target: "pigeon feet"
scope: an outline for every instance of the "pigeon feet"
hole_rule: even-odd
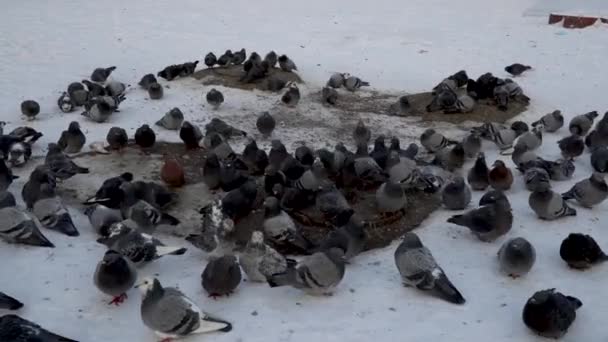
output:
[[[160,342],[171,342],[175,341],[171,338],[165,338],[159,341]]]
[[[509,274],[509,275],[512,279],[516,279],[520,277],[519,275],[513,274]]]
[[[113,298],[113,300],[108,303],[108,305],[112,305],[118,306],[125,301],[128,297],[126,293],[125,293]]]

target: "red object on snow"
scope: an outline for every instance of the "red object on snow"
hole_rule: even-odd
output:
[[[549,19],[549,24],[555,24],[561,22],[564,28],[583,28],[594,25],[598,20],[604,24],[608,24],[608,19],[599,17],[574,16],[557,14],[550,14]]]

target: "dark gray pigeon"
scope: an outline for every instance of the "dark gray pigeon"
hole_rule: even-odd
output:
[[[157,335],[161,338],[166,339],[172,339],[181,338],[192,335],[217,331],[228,332],[232,329],[232,325],[226,321],[211,317],[200,309],[197,304],[182,293],[179,289],[168,287],[164,288],[157,279],[147,278],[140,284],[135,286],[140,289],[143,294],[141,306],[140,310],[143,323]]]
[[[156,139],[156,135],[149,125],[145,124],[137,129],[134,136],[135,143],[143,149],[148,149],[154,146]]]
[[[121,150],[127,146],[128,140],[128,136],[126,132],[127,131],[122,128],[114,126],[110,128],[106,137],[106,140],[108,144],[108,148],[111,150]]]
[[[324,218],[335,226],[339,227],[346,224],[354,213],[354,211],[342,193],[337,188],[335,184],[324,184],[316,197],[315,206],[318,211],[322,214]]]
[[[73,93],[78,90],[85,90],[85,88],[83,84],[79,82],[73,82],[69,84],[67,88],[67,92],[71,97]]]
[[[40,195],[40,191],[42,184],[47,184],[53,187],[56,186],[56,182],[55,178],[50,171],[45,165],[38,165],[32,172],[28,180],[24,185],[22,189],[22,197],[28,209],[32,209],[35,202],[39,199]]]
[[[157,100],[161,99],[164,95],[164,90],[162,85],[158,83],[152,83],[147,87],[149,97],[153,100]]]
[[[155,124],[155,125],[163,127],[169,130],[177,130],[181,127],[184,120],[184,116],[180,109],[175,107],[168,112],[159,120]]]
[[[92,73],[90,77],[91,81],[99,83],[104,83],[110,75],[116,68],[115,66],[110,66],[112,67],[104,68],[96,68]]]
[[[269,52],[268,52],[264,59],[264,60],[270,68],[274,68],[278,60],[278,57],[276,53],[277,52],[271,51]]]
[[[2,292],[0,292],[0,309],[9,310],[17,310],[23,307],[25,305],[16,299]]]
[[[506,66],[504,70],[513,76],[518,76],[520,75],[527,70],[529,70],[533,67],[518,63],[514,63],[514,64],[507,66]]]
[[[32,147],[30,143],[26,142],[16,142],[11,145],[9,149],[9,156],[8,161],[12,167],[19,167],[25,165],[31,157],[32,153]]]
[[[477,158],[474,165],[468,173],[467,178],[469,184],[473,190],[478,191],[484,191],[489,185],[489,171],[488,167],[486,163],[485,155],[482,151],[477,154]]]
[[[158,206],[153,205],[141,196],[142,189],[151,186],[145,182],[143,186],[136,186],[136,183],[130,183],[126,182],[119,185],[123,195],[121,206],[121,211],[126,219],[130,219],[136,224],[138,229],[152,233],[160,225],[167,225],[176,226],[180,224],[180,221],[176,218],[168,214],[161,211]]]
[[[135,284],[137,279],[137,270],[131,261],[116,251],[110,249],[106,251],[102,260],[97,265],[94,275],[94,283],[99,290],[105,294],[113,297],[112,301],[108,304],[113,304],[117,306],[124,302],[127,297],[126,292],[132,288]]]
[[[418,236],[411,232],[407,232],[394,254],[395,263],[405,286],[414,286],[419,289],[425,291],[431,291],[435,293],[440,297],[454,304],[465,304],[465,299],[451,282],[436,261],[428,248],[424,246]]]
[[[387,214],[397,212],[402,210],[406,207],[407,203],[407,198],[405,194],[404,190],[401,184],[390,180],[381,185],[376,192],[376,204],[378,211],[382,214]]]
[[[432,164],[437,165],[448,171],[453,172],[458,169],[462,168],[465,162],[465,152],[462,143],[458,143],[453,146],[448,146],[440,150],[436,151]]]
[[[155,76],[156,75],[149,73],[151,74],[148,74],[144,75],[138,83],[138,85],[142,87],[143,89],[148,90],[151,84],[158,83],[158,82]]]
[[[247,57],[245,48],[243,48],[239,51],[234,52],[233,56],[231,61],[233,65],[239,65],[243,63],[246,59]]]
[[[259,132],[265,137],[269,137],[272,133],[276,126],[276,121],[272,115],[267,111],[265,111],[261,113],[256,122],[256,126]]]
[[[206,156],[203,168],[203,181],[207,186],[211,190],[215,190],[219,188],[220,184],[220,162],[216,154],[211,152]]]
[[[328,250],[332,248],[338,248],[344,251],[344,260],[350,260],[365,250],[368,237],[365,228],[365,224],[359,215],[353,214],[345,225],[331,231],[327,237],[322,241],[318,249],[321,250]]]
[[[608,196],[608,185],[605,180],[603,174],[595,172],[587,179],[585,179],[575,184],[569,191],[565,192],[562,196],[565,200],[575,199],[578,203],[587,208],[591,208],[603,202]]]
[[[338,92],[334,89],[330,87],[325,87],[322,89],[321,96],[322,101],[324,104],[335,105],[337,105],[336,104],[338,100]]]
[[[578,233],[572,233],[565,239],[564,239],[560,247],[560,256],[570,267],[582,270],[592,267],[593,265],[608,261],[608,257],[602,250],[594,239],[589,235]]]
[[[231,255],[226,255],[221,257],[211,259],[207,264],[202,274],[202,285],[209,295],[209,296],[214,298],[222,296],[229,296],[237,288],[241,281],[242,276],[240,267],[235,256]]]
[[[353,131],[353,135],[352,135],[355,142],[355,145],[359,146],[361,144],[368,146],[367,145],[369,142],[371,138],[371,133],[370,129],[366,126],[362,119],[359,119],[359,120]]]
[[[90,169],[86,168],[80,167],[64,154],[58,144],[52,143],[48,143],[48,149],[47,154],[45,158],[45,164],[48,168],[54,177],[60,180],[65,180],[70,178],[77,174],[88,174]]]
[[[235,127],[218,118],[212,118],[210,122],[205,125],[206,135],[208,135],[213,132],[220,134],[224,139],[229,139],[236,136],[247,136],[246,132]]]
[[[226,52],[218,58],[217,63],[219,65],[223,67],[225,66],[229,66],[232,61],[234,55],[233,54],[231,50],[226,50]]]
[[[70,214],[59,196],[55,193],[55,189],[54,185],[46,183],[42,183],[40,187],[38,200],[33,203],[32,211],[35,217],[39,220],[43,227],[60,232],[69,236],[79,236],[79,232],[75,226]]]
[[[407,96],[403,95],[395,102],[390,105],[388,110],[390,114],[402,116],[407,114],[410,110],[411,109],[411,105]]]
[[[21,103],[21,110],[22,114],[29,120],[32,120],[39,114],[40,110],[40,106],[36,101],[32,100],[26,100]]]
[[[295,64],[289,57],[285,55],[280,55],[282,56],[278,57],[278,61],[280,69],[286,72],[291,72],[296,71],[298,70],[296,65]]]
[[[5,190],[0,192],[0,209],[3,208],[8,207],[12,207],[16,206],[16,200],[14,196],[10,191]]]
[[[203,135],[198,126],[192,124],[188,121],[184,121],[180,129],[179,134],[180,138],[184,143],[186,149],[195,149],[200,147],[199,143],[203,139]]]
[[[5,159],[0,159],[0,191],[4,191],[7,190],[14,180],[19,178],[19,176],[13,175],[12,171],[6,164],[4,160]]]
[[[566,159],[573,159],[580,156],[584,152],[585,144],[581,136],[575,135],[570,136],[562,139],[558,141],[558,145],[561,151],[562,156]]]
[[[477,236],[481,241],[490,242],[505,234],[511,229],[513,221],[513,216],[510,204],[506,196],[501,191],[495,190],[486,193],[480,202],[480,207],[469,211],[460,215],[455,215],[448,219],[447,222],[455,224],[469,228],[473,234]]]
[[[534,264],[536,259],[536,254],[534,246],[527,240],[521,237],[519,237],[510,239],[504,243],[497,253],[499,261],[500,269],[502,272],[513,278],[521,277],[525,275],[530,271]]]
[[[569,126],[569,130],[572,135],[585,136],[589,132],[593,125],[595,119],[599,115],[597,111],[593,111],[588,113],[576,116],[570,121]]]
[[[232,219],[235,224],[241,219],[247,216],[252,210],[257,196],[258,188],[256,181],[252,177],[242,184],[239,188],[229,191],[222,199],[222,211],[226,217]]]
[[[461,210],[465,209],[471,200],[471,191],[469,187],[466,183],[463,177],[456,176],[453,180],[444,187],[442,191],[442,202],[445,207],[450,210]]]
[[[210,52],[205,56],[204,60],[204,64],[209,68],[212,68],[216,63],[217,65],[217,59],[216,55],[212,52]]]
[[[88,94],[90,98],[103,96],[107,95],[106,92],[105,88],[101,85],[87,80],[82,80],[82,83],[87,86]]]
[[[294,107],[299,103],[300,97],[300,92],[298,87],[296,83],[292,82],[290,82],[287,87],[287,91],[285,92],[281,98],[281,101],[286,105],[290,107]]]
[[[16,315],[10,314],[0,317],[0,340],[7,342],[79,342],[74,340],[58,335],[47,330],[35,323],[22,318]]]
[[[133,174],[129,172],[125,172],[118,176],[111,177],[103,181],[100,187],[92,197],[86,200],[83,204],[88,205],[100,203],[112,209],[120,209],[125,197],[125,195],[121,187],[123,183],[133,181]]]
[[[14,206],[10,206],[8,207],[0,208],[0,238],[9,243],[20,244],[43,247],[55,247],[41,232],[41,225],[36,219],[26,212],[21,210]]]
[[[63,131],[57,143],[64,153],[72,154],[80,152],[86,142],[86,137],[82,131],[81,131],[79,123],[76,121],[72,121],[69,125],[67,130]]]
[[[578,299],[574,297],[565,295],[552,289],[547,289],[535,293],[525,304],[522,315],[523,320],[527,327],[534,331],[537,334],[543,337],[557,339],[563,337],[567,332],[569,328],[576,318],[576,310],[582,307],[583,303]]]
[[[85,106],[85,111],[81,115],[95,122],[100,123],[106,122],[114,112],[112,104],[100,97],[95,97],[90,100]]]
[[[212,88],[206,95],[206,100],[209,105],[214,109],[217,110],[224,101],[224,97],[222,93],[214,88]]]
[[[591,164],[595,171],[602,173],[608,172],[608,147],[601,147],[594,150],[591,154],[590,158]]]
[[[482,145],[481,138],[478,133],[474,132],[470,133],[463,139],[462,143],[465,153],[466,158],[475,158],[481,150]]]

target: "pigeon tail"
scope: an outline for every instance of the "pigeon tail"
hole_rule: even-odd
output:
[[[296,283],[297,272],[295,267],[296,265],[292,263],[288,263],[288,267],[286,271],[287,272],[275,274],[269,277],[268,277],[267,281],[270,287],[279,287],[294,284]]]
[[[23,307],[25,305],[16,299],[1,292],[0,293],[0,309],[17,310]]]
[[[576,307],[574,308],[577,309],[583,306],[582,300],[581,302],[578,298],[571,296],[566,296],[567,300]]]
[[[57,216],[57,220],[54,225],[49,228],[70,236],[79,236],[79,233],[72,220],[69,214],[67,212]]]
[[[365,81],[361,81],[360,84],[361,87],[368,86],[370,86],[370,83]]]
[[[468,220],[466,216],[464,215],[455,215],[449,218],[448,218],[447,222],[462,226],[467,226],[468,222]]]
[[[575,209],[568,206],[566,206],[565,211],[563,216],[577,216],[577,211]]]
[[[160,222],[158,223],[160,224],[164,224],[168,225],[175,226],[179,225],[181,223],[180,220],[171,215],[164,213],[162,213]]]
[[[228,332],[232,330],[232,324],[226,321],[208,316],[206,316],[201,318],[200,327],[192,333],[194,334],[203,333],[213,332],[215,331]]]
[[[17,239],[17,242],[28,245],[43,247],[47,247],[54,248],[54,244],[49,241],[40,231],[37,226],[35,222],[31,220],[32,221],[28,221],[21,223],[28,227],[24,227],[25,230],[30,230],[31,234],[27,238],[21,239]]]
[[[160,257],[166,255],[184,255],[187,250],[187,248],[183,247],[160,246],[156,247],[157,252],[157,256]]]
[[[446,275],[442,272],[438,279],[435,282],[435,288],[439,295],[444,299],[452,303],[457,304],[463,304],[467,301],[465,299],[452,283],[449,280]]]
[[[573,199],[575,198],[575,194],[574,189],[572,189],[566,192],[561,195],[564,200],[568,200]]]

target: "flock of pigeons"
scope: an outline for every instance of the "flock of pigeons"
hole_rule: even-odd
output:
[[[590,209],[608,198],[608,187],[602,175],[608,168],[608,112],[593,126],[597,111],[577,116],[569,123],[570,136],[558,141],[564,158],[552,162],[537,155],[544,132],[557,132],[565,123],[559,110],[546,115],[529,126],[520,120],[509,126],[489,122],[474,128],[460,141],[451,140],[430,128],[420,136],[420,144],[433,158],[422,159],[414,142],[402,150],[398,138],[375,137],[372,151],[368,150],[373,132],[360,119],[352,134],[356,149],[353,153],[341,142],[332,151],[323,148],[315,151],[303,143],[292,155],[278,139],[272,140],[268,154],[251,137],[243,152],[237,155],[228,141],[248,134],[215,117],[205,127],[205,135],[175,107],[155,123],[164,129],[178,131],[186,149],[204,148],[207,152],[203,167],[203,180],[210,190],[222,190],[225,195],[201,209],[202,222],[200,231],[185,238],[193,245],[209,253],[210,259],[201,276],[202,286],[213,297],[228,295],[240,284],[243,270],[249,281],[268,283],[271,287],[291,286],[314,295],[330,295],[343,278],[348,261],[366,249],[366,221],[351,207],[342,190],[373,191],[379,216],[400,215],[406,210],[410,191],[436,192],[448,210],[464,210],[471,200],[471,191],[488,191],[479,202],[479,207],[447,219],[451,223],[466,227],[481,241],[491,242],[511,231],[513,216],[507,194],[515,175],[500,159],[488,168],[482,148],[482,139],[490,140],[511,157],[530,192],[529,205],[539,218],[549,221],[577,214],[567,201],[573,200]],[[205,313],[178,289],[162,286],[158,279],[146,278],[137,284],[139,268],[165,255],[183,255],[187,248],[167,246],[153,235],[158,225],[180,225],[180,220],[163,211],[178,200],[177,195],[162,184],[134,180],[129,172],[105,180],[97,192],[87,200],[85,213],[107,251],[94,272],[94,283],[101,292],[113,298],[110,304],[121,304],[133,286],[142,290],[141,315],[144,324],[165,340],[198,333],[231,330],[231,323]],[[21,192],[27,210],[20,209],[8,188],[16,177],[9,166],[23,166],[31,154],[31,145],[43,134],[24,126],[0,137],[0,147],[4,157],[0,162],[0,237],[7,242],[46,247],[54,246],[41,232],[45,227],[73,237],[80,235],[56,190],[59,182],[90,170],[77,164],[68,155],[80,152],[87,140],[75,120],[54,144],[50,142],[44,164],[35,167]],[[407,232],[394,253],[395,263],[405,285],[430,292],[452,303],[465,304],[465,299],[415,233]],[[84,105],[84,115],[96,122],[105,122],[125,98],[126,84],[108,79],[115,67],[95,69],[89,80],[70,84],[57,103],[65,113]],[[582,302],[551,289],[537,292],[527,302],[522,313],[525,324],[542,336],[559,337],[566,333]],[[447,100],[447,92],[467,84],[467,97],[492,97],[500,107],[507,104],[510,98],[524,96],[521,90],[511,90],[505,98],[499,89],[515,82],[472,80],[462,70],[437,85],[432,105],[451,112],[455,104]],[[209,67],[243,64],[243,83],[261,79],[278,63],[283,72],[298,70],[290,58],[271,52],[262,60],[255,52],[247,59],[244,49],[234,53],[229,50],[218,59],[210,52],[203,61]],[[572,268],[585,269],[608,259],[591,236],[572,233],[561,244],[560,255]],[[512,277],[522,277],[532,268],[536,258],[534,246],[523,237],[507,240],[498,251],[499,268]],[[15,315],[0,317],[0,341],[70,341]],[[333,230],[319,245],[313,244],[302,235],[291,214],[313,209]],[[570,179],[575,171],[572,160],[583,155],[586,145],[591,152],[591,163],[597,171],[562,195],[551,190],[551,181]],[[337,87],[353,91],[368,84],[357,77],[339,73],[332,75],[323,91],[323,99],[337,98]],[[265,218],[244,246],[236,243],[235,234],[240,222],[263,208]],[[193,73],[198,61],[166,67],[156,75],[170,81]],[[129,144],[126,130],[113,126],[107,136],[107,148],[120,150]],[[135,143],[145,151],[155,145],[156,135],[148,124],[135,131]],[[272,137],[277,121],[266,111],[257,118],[256,127],[264,138]],[[147,74],[139,82],[152,99],[162,98],[162,88],[153,74]],[[281,97],[287,106],[296,106],[300,96],[293,82]],[[24,305],[8,295],[0,294],[0,308],[17,310]],[[22,113],[32,119],[41,109],[35,101],[27,100],[21,104]],[[215,110],[225,101],[221,92],[212,89],[205,98]],[[162,179],[176,179],[170,173],[182,172],[181,181],[173,186],[183,185],[183,171],[179,163],[163,172]],[[476,159],[466,178],[453,174],[472,158]],[[506,70],[517,75],[530,67],[513,65]],[[298,261],[286,258],[284,254],[306,254]],[[396,105],[406,109],[406,95]]]

